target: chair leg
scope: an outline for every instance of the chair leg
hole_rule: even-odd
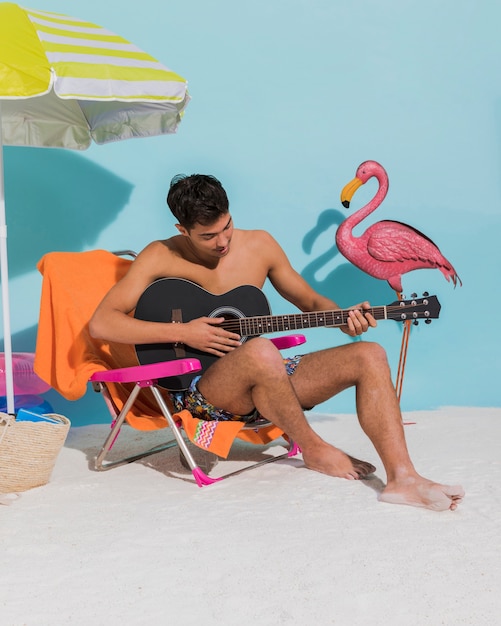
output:
[[[183,455],[199,487],[217,482],[223,479],[221,478],[211,478],[198,466],[183,437],[180,430],[174,420],[166,403],[158,388],[152,385],[151,390],[163,414],[167,420],[173,432],[176,441],[180,449],[181,454]]]
[[[95,469],[98,471],[104,471],[133,462],[137,460],[165,450],[174,446],[177,442],[171,441],[154,447],[144,452],[121,459],[113,461],[105,461],[106,457],[113,445],[120,432],[126,416],[131,408],[141,388],[139,385],[136,385],[130,395],[119,414],[113,423],[109,434],[99,454],[95,460]]]
[[[297,455],[297,454],[301,452],[300,447],[291,442],[288,451],[280,455],[272,456],[252,464],[252,465],[228,473],[216,479],[214,479],[200,472],[203,475],[200,481],[196,478],[194,471],[193,473],[200,487],[211,484],[215,482],[235,476],[236,476],[246,471],[274,462],[287,459]],[[208,482],[201,482],[206,481]]]

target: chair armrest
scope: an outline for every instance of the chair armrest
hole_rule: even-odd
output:
[[[301,334],[296,334],[292,335],[287,335],[271,338],[271,342],[280,350],[281,350],[300,345],[306,342],[306,337]]]
[[[198,359],[187,358],[173,361],[161,362],[152,364],[128,367],[111,370],[95,372],[90,378],[90,382],[114,382],[118,383],[137,382],[151,380],[155,380],[166,377],[177,376],[191,372],[202,370],[201,364]]]

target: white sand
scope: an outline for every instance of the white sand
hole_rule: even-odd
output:
[[[375,478],[367,481],[337,480],[303,469],[300,459],[271,464],[201,490],[193,484],[174,450],[100,474],[88,467],[108,428],[101,424],[72,429],[48,485],[22,493],[10,506],[0,506],[0,622],[2,626],[117,625],[171,624],[184,625],[282,624],[362,626],[393,625],[497,625],[501,623],[501,492],[500,452],[501,408],[452,408],[407,414],[405,419],[417,422],[406,427],[409,448],[418,470],[437,481],[465,486],[467,496],[457,511],[438,512],[379,503],[376,495],[386,475],[354,416],[309,415],[316,428],[326,439],[379,467]],[[255,458],[259,449],[239,448],[240,455]],[[130,446],[135,434],[127,428],[121,443]]]

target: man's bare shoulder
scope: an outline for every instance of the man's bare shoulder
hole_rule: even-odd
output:
[[[246,230],[236,229],[245,245],[249,246],[273,246],[271,247],[278,246],[276,241],[272,235],[268,232],[264,230],[257,229],[253,230]]]
[[[247,249],[259,255],[264,261],[265,258],[271,266],[280,260],[282,260],[285,254],[282,248],[275,238],[267,231],[263,230],[247,230],[240,232],[244,233],[244,242]]]
[[[154,280],[160,277],[168,276],[182,257],[178,237],[175,236],[165,240],[157,240],[150,243],[139,253],[133,264],[134,274],[140,273],[150,280]]]
[[[178,235],[167,239],[161,240],[155,240],[150,243],[141,251],[140,256],[145,257],[166,256],[175,255],[179,256],[180,252],[180,241],[181,237]]]

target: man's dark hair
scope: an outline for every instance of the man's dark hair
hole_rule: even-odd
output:
[[[210,175],[194,174],[189,176],[183,175],[177,175],[172,179],[167,198],[167,204],[180,225],[189,230],[197,223],[205,226],[213,223],[230,210],[227,195],[219,180]]]

